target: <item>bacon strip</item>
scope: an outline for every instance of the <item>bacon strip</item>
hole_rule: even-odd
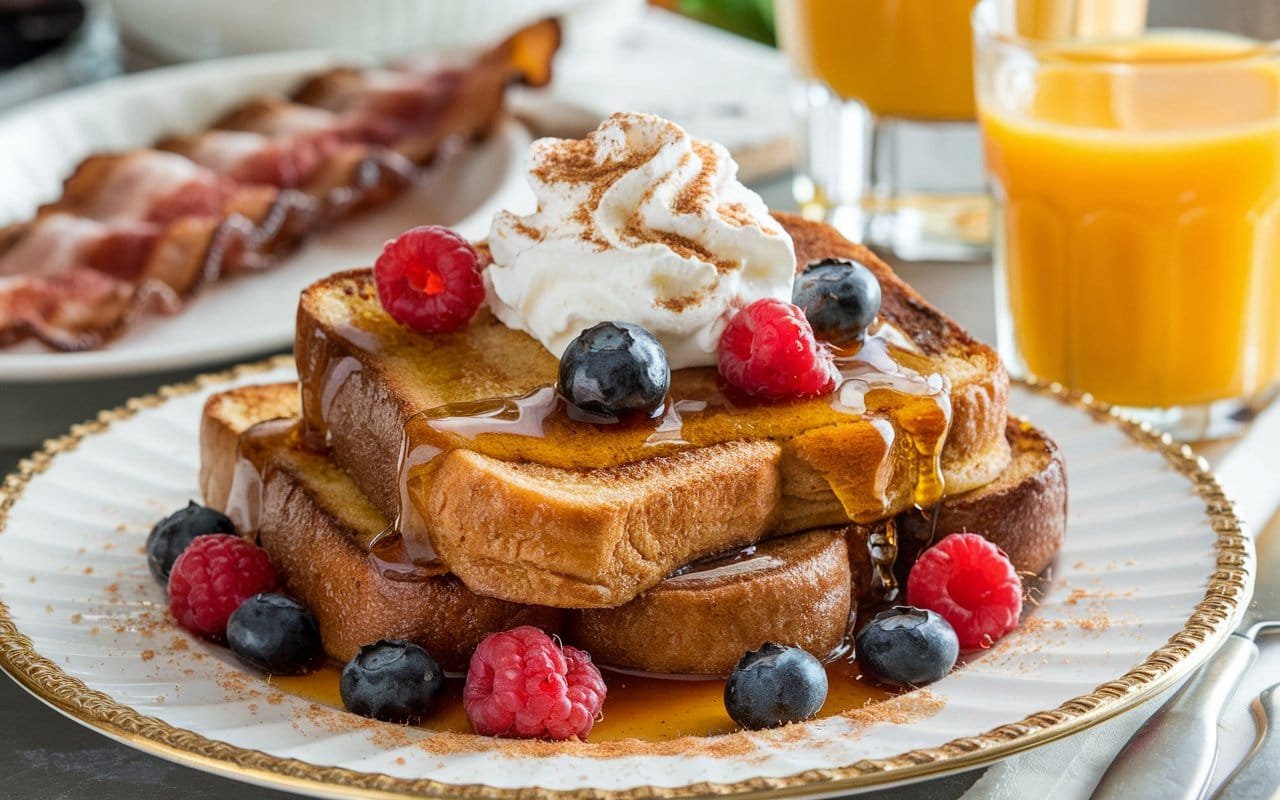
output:
[[[410,63],[386,69],[335,69],[308,80],[291,98],[263,97],[244,104],[203,133],[164,140],[153,149],[87,157],[67,180],[60,199],[41,208],[33,220],[0,231],[0,348],[33,338],[54,349],[68,351],[102,347],[142,314],[174,313],[204,284],[226,275],[269,267],[315,232],[355,211],[387,202],[412,182],[450,141],[479,138],[496,123],[506,86],[515,81],[542,86],[549,78],[550,60],[559,44],[559,26],[549,19],[530,26],[467,65],[440,68]]]

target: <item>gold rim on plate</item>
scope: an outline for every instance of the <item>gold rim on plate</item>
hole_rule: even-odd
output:
[[[193,767],[278,788],[360,797],[445,796],[449,797],[572,800],[601,797],[610,800],[736,795],[757,798],[787,797],[819,790],[825,793],[914,780],[978,766],[1082,730],[1118,714],[1167,687],[1192,669],[1229,633],[1231,623],[1246,604],[1251,588],[1252,544],[1207,463],[1186,446],[1084,394],[1070,392],[1057,384],[1018,380],[1019,385],[1089,413],[1095,420],[1115,425],[1141,446],[1159,452],[1173,469],[1193,483],[1215,533],[1216,568],[1196,609],[1181,630],[1127,673],[1059,706],[974,736],[881,759],[867,759],[839,768],[813,770],[777,778],[758,777],[731,783],[702,783],[676,787],[639,787],[623,790],[550,790],[536,787],[505,789],[476,784],[449,784],[425,778],[411,779],[314,764],[235,746],[142,714],[88,686],[36,651],[30,639],[18,630],[5,604],[0,601],[0,666],[32,694],[69,717],[136,748]],[[0,487],[0,535],[5,529],[9,513],[32,478],[48,469],[59,454],[75,449],[84,438],[105,432],[112,424],[179,397],[245,376],[292,366],[291,356],[281,356],[160,389],[76,426],[23,461]]]

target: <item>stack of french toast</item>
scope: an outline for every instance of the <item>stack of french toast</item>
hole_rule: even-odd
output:
[[[798,274],[815,264],[855,263],[875,276],[881,298],[874,324],[837,355],[839,377],[829,392],[764,400],[738,390],[714,366],[673,367],[665,401],[657,412],[613,421],[577,413],[558,387],[562,363],[534,332],[509,323],[510,306],[492,299],[463,326],[448,332],[419,332],[393,318],[369,268],[336,274],[306,289],[297,309],[297,383],[245,386],[209,398],[201,426],[201,484],[207,505],[225,511],[266,550],[288,590],[316,615],[327,655],[342,662],[379,639],[404,639],[423,645],[446,670],[465,670],[474,648],[489,634],[522,625],[537,626],[588,652],[602,666],[672,675],[728,675],[744,654],[768,642],[799,647],[822,660],[847,651],[857,613],[893,602],[916,555],[947,533],[975,531],[1003,550],[1019,574],[1042,573],[1063,541],[1066,512],[1065,468],[1056,445],[1039,430],[1007,413],[1009,380],[996,354],[921,297],[876,256],[824,224],[777,212],[759,225],[790,242]],[[598,209],[620,178],[592,176],[586,162]],[[497,242],[477,244],[482,271],[494,270]],[[544,243],[549,234],[525,230],[526,245]]]

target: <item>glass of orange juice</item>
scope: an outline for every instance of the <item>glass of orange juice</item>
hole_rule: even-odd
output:
[[[807,216],[830,220],[846,234],[908,259],[969,260],[987,255],[989,242],[989,204],[985,189],[975,117],[970,19],[976,0],[775,0],[779,39],[803,80],[796,97],[802,130],[795,196]]]
[[[995,246],[1000,347],[1011,367],[1126,408],[1187,439],[1225,434],[1274,391],[1280,376],[1280,46],[1266,31],[1248,30],[1267,19],[1278,25],[1273,0],[1217,0],[1213,3],[1151,3],[1150,18],[1125,35],[1074,35],[1070,30],[1039,38],[1011,18],[1008,0],[982,0],[974,15],[978,109],[996,206]]]

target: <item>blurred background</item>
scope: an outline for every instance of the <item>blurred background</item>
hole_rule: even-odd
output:
[[[674,120],[696,136],[722,142],[736,159],[742,176],[773,208],[797,210],[875,248],[928,296],[1001,351],[1015,373],[1036,373],[1117,403],[1188,439],[1231,435],[1271,400],[1280,362],[1272,274],[1267,231],[1236,231],[1229,239],[1255,241],[1238,252],[1243,264],[1208,281],[1189,250],[1148,257],[1107,239],[1179,238],[1179,226],[1156,232],[1157,203],[1137,212],[1138,226],[1054,249],[1055,254],[1098,247],[1127,262],[1100,260],[1049,270],[1056,258],[1027,244],[1067,235],[1013,226],[1001,242],[1001,191],[1011,174],[986,175],[980,109],[1027,102],[1023,96],[977,98],[971,16],[978,0],[436,0],[168,2],[164,0],[0,0],[0,173],[15,176],[0,188],[0,225],[18,222],[52,198],[77,160],[90,152],[145,145],[172,133],[195,133],[238,92],[249,96],[316,61],[361,63],[450,58],[476,52],[539,18],[558,16],[565,34],[548,87],[510,91],[506,107],[530,135],[582,136],[614,110],[643,110]],[[259,336],[258,346],[195,360],[135,361],[106,375],[98,365],[72,371],[70,357],[34,370],[36,350],[23,345],[0,352],[0,378],[23,382],[0,399],[0,444],[31,444],[85,415],[164,380],[274,350]],[[1167,26],[1240,36],[1244,45],[1280,37],[1280,3],[1263,0],[991,0],[988,4],[1015,35],[1040,44],[1132,35]],[[1211,75],[1199,104],[1178,125],[1193,129],[1225,115],[1252,114],[1269,123],[1280,116],[1269,100],[1257,104]],[[1166,297],[1159,316],[1093,304],[1096,296],[1128,296],[1139,284]],[[1196,299],[1211,295],[1212,337],[1178,326]],[[1124,90],[1125,107],[1169,107],[1152,79]],[[1078,275],[1079,308],[1042,322],[1043,313],[1072,295],[1057,275]],[[1172,203],[1213,195],[1213,187],[1184,182],[1162,187]],[[1034,86],[1040,74],[1004,58],[1005,86]],[[485,187],[474,169],[462,171],[459,184],[496,201],[509,186]],[[1103,352],[1116,340],[1152,344],[1132,359],[1111,360]],[[115,77],[113,93],[57,93]],[[992,136],[984,148],[1014,153],[1022,139]],[[1280,186],[1265,185],[1266,197],[1240,195],[1232,202],[1259,209]],[[1066,123],[1078,133],[1093,124],[1086,109],[1074,108],[1083,121]],[[1163,131],[1107,129],[1107,134],[1163,136]],[[1085,197],[1094,212],[1113,208],[1105,198]],[[1256,82],[1258,75],[1243,71],[1226,83]],[[1030,289],[1023,275],[1041,279],[1045,293]],[[66,392],[68,381],[79,381],[85,392]],[[127,349],[135,342],[126,336],[112,346]]]

